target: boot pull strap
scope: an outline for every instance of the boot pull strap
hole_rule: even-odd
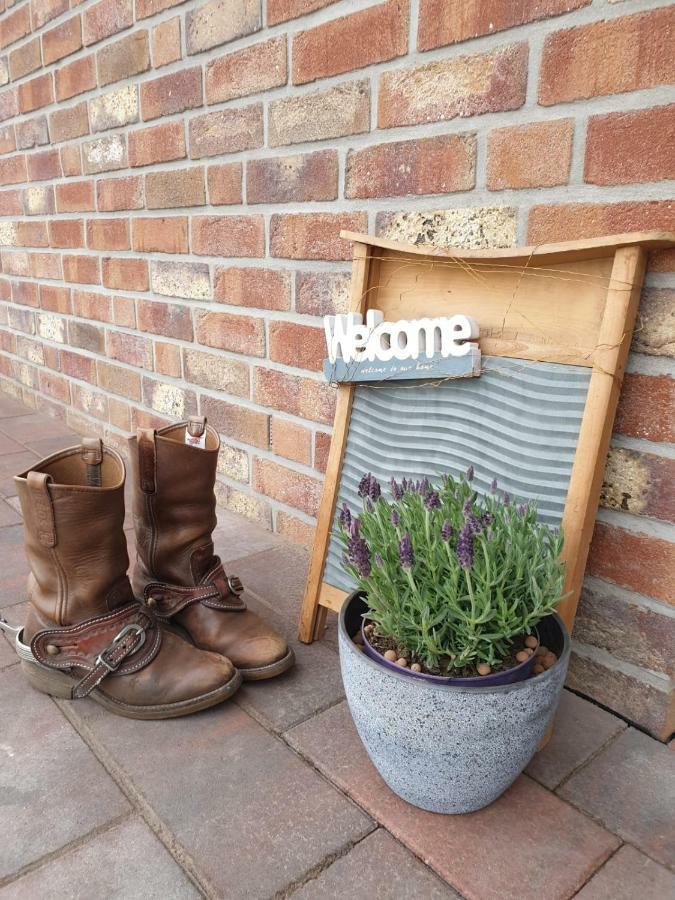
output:
[[[46,473],[29,471],[27,475],[27,484],[30,494],[34,511],[40,543],[46,547],[56,547],[56,531],[53,507],[48,485],[52,477]]]
[[[103,458],[103,447],[101,438],[90,438],[84,437],[81,442],[81,455],[86,467],[86,477],[88,486],[100,487],[102,483],[101,469],[101,465]]]
[[[144,493],[155,493],[155,488],[156,453],[155,438],[155,431],[152,429],[138,429],[137,433],[139,472],[140,485],[141,489]]]
[[[186,427],[185,436],[185,444],[190,446],[197,447],[204,449],[206,445],[206,417],[193,415],[189,417]]]

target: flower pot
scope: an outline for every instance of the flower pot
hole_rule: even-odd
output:
[[[562,620],[554,613],[537,624],[541,641],[559,657],[556,663],[540,675],[511,684],[472,687],[464,685],[438,684],[390,669],[371,659],[351,639],[359,631],[366,606],[363,592],[355,591],[344,602],[339,619],[339,644],[342,676],[349,707],[361,739],[375,767],[389,787],[405,801],[428,811],[450,814],[471,812],[490,804],[508,788],[528,764],[555,713],[565,679],[570,655],[570,639]]]

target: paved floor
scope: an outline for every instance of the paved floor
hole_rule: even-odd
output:
[[[27,687],[8,642],[0,639],[0,900],[44,898],[233,898],[434,898],[462,896],[482,900],[534,897],[550,900],[575,896],[587,900],[661,900],[675,896],[675,752],[572,693],[565,692],[553,740],[501,800],[477,814],[446,817],[419,811],[395,797],[379,779],[354,732],[341,689],[333,626],[324,642],[297,646],[298,668],[277,681],[246,686],[223,707],[179,720],[143,723],[110,715],[90,701],[57,702]],[[40,456],[75,442],[63,424],[0,397],[0,608],[9,620],[22,620],[26,566],[22,549],[22,526],[11,478]],[[221,513],[215,542],[229,569],[244,580],[250,600],[293,640],[307,561],[305,552],[236,517]]]

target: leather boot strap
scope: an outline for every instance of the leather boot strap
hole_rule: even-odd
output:
[[[204,578],[202,584],[197,586],[180,586],[157,582],[150,583],[145,587],[144,594],[145,603],[161,617],[170,618],[192,604],[200,603],[210,608],[228,611],[245,611],[246,605],[240,595],[243,590],[242,582],[235,576],[226,576],[222,566],[219,562]]]
[[[76,625],[44,630],[37,633],[31,641],[31,651],[40,664],[52,669],[75,669],[86,673],[74,688],[72,695],[74,699],[85,697],[108,676],[122,676],[138,671],[148,665],[158,653],[162,638],[161,629],[153,616],[135,601],[107,614]]]

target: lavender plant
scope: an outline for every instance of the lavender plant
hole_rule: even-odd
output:
[[[391,482],[391,500],[386,499],[376,478],[365,474],[358,487],[363,509],[356,515],[345,503],[339,513],[337,527],[343,550],[343,566],[367,595],[368,619],[375,624],[377,635],[391,638],[431,671],[461,670],[482,663],[498,667],[508,655],[514,638],[530,633],[539,620],[551,612],[561,598],[565,569],[559,558],[564,538],[559,531],[537,521],[535,504],[516,504],[493,483],[491,493],[481,497],[472,487],[474,472],[472,466],[458,480],[446,475],[437,486],[427,480]]]

